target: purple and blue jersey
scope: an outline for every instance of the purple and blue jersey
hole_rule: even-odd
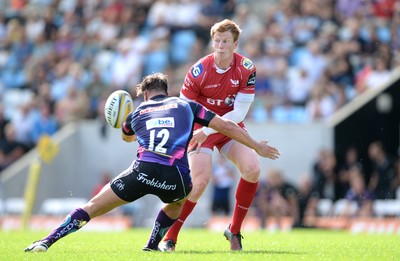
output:
[[[187,153],[187,147],[192,136],[194,123],[198,123],[204,126],[208,126],[209,122],[214,118],[215,114],[196,102],[188,102],[176,97],[171,97],[162,95],[158,95],[140,104],[135,111],[128,115],[123,128],[125,134],[136,135],[139,143],[138,154],[138,160],[157,163],[170,166],[175,165],[189,169]]]

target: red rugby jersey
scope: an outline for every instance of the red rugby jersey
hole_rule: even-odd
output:
[[[210,110],[221,116],[233,110],[233,104],[237,93],[254,94],[255,90],[256,74],[256,69],[251,60],[239,54],[235,53],[230,69],[224,73],[217,73],[213,54],[210,54],[202,58],[195,64],[191,67],[186,76],[181,91],[184,96],[201,104]]]

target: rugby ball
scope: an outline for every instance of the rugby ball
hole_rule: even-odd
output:
[[[106,101],[104,110],[105,118],[107,122],[111,127],[116,128],[121,128],[122,125],[129,113],[133,111],[133,100],[129,93],[123,90],[117,90],[110,94]]]

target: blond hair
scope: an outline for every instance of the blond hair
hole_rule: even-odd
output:
[[[235,43],[239,38],[240,34],[242,30],[240,28],[236,23],[228,19],[226,19],[222,21],[214,24],[211,28],[210,33],[212,40],[216,32],[220,32],[221,33],[226,32],[228,31],[232,33],[234,41]]]

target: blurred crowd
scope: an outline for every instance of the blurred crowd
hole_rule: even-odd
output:
[[[104,101],[113,90],[125,89],[135,97],[135,86],[144,75],[157,71],[167,73],[171,85],[170,94],[178,95],[186,72],[195,61],[210,51],[209,44],[209,29],[216,22],[228,17],[238,23],[243,30],[237,51],[253,60],[257,68],[257,78],[256,99],[248,116],[248,120],[304,123],[327,118],[354,97],[389,80],[391,71],[399,65],[400,2],[396,0],[267,0],[261,1],[247,0],[13,0],[0,0],[0,171],[37,144],[39,138],[44,134],[52,135],[66,123],[86,119],[103,119]]]
[[[279,229],[282,219],[289,216],[294,222],[294,226],[307,227],[312,227],[316,225],[316,218],[323,216],[354,218],[352,217],[400,216],[398,205],[400,201],[400,155],[390,155],[381,142],[377,140],[368,144],[368,160],[361,160],[358,149],[352,146],[348,147],[342,164],[337,157],[331,150],[321,149],[316,159],[311,173],[307,174],[300,178],[298,183],[294,184],[287,180],[284,173],[278,169],[269,169],[261,179],[257,194],[253,206],[254,212],[261,220],[262,227],[273,230]],[[389,208],[382,212],[373,203],[385,201],[394,211]],[[395,204],[390,200],[398,200]]]

